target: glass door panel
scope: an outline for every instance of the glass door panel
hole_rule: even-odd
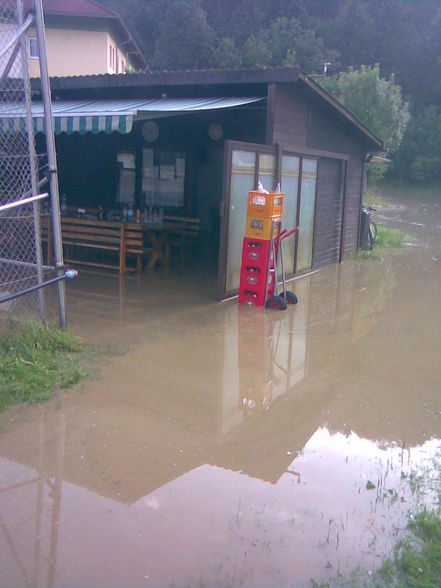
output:
[[[232,165],[229,212],[227,256],[226,279],[226,293],[239,289],[243,239],[245,231],[247,210],[248,192],[254,189],[254,185],[256,158],[256,153],[252,151],[247,151],[233,150],[232,155]]]
[[[314,225],[315,203],[317,176],[317,161],[312,159],[303,159],[302,164],[302,174],[300,200],[299,233],[296,270],[301,271],[312,268],[312,254],[314,231]]]
[[[298,157],[290,156],[283,156],[282,167],[282,190],[285,196],[282,223],[282,227],[291,230],[296,227],[297,219],[298,185],[300,161]],[[294,271],[295,247],[295,234],[283,241],[283,247],[285,270],[287,275],[291,275]]]
[[[259,175],[258,179],[261,183],[264,189],[268,191],[274,191],[275,187],[275,156],[270,154],[260,154],[259,159]]]

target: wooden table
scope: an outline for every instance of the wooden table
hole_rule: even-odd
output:
[[[167,244],[168,234],[171,232],[178,232],[179,228],[176,224],[164,222],[165,223],[143,223],[141,225],[151,244],[153,249],[147,264],[147,270],[153,270],[159,260],[163,259],[166,266],[169,264],[169,252],[167,248]]]

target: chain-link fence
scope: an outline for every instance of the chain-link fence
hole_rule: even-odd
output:
[[[37,38],[29,35],[30,25],[34,26],[32,13],[34,8],[32,1],[25,1],[25,12],[22,0],[0,0],[0,319],[35,317],[45,321],[54,309],[52,304],[47,300],[49,292],[40,286],[47,283],[54,268],[43,265],[43,246],[52,241],[52,235],[48,235],[50,227],[41,211],[47,209],[45,202],[39,198],[41,183],[39,179],[39,159],[36,154],[32,110],[31,90],[28,68],[29,57],[40,57],[41,39],[45,37],[39,30],[37,21]],[[35,14],[38,10],[38,2],[35,0]],[[63,279],[59,271],[57,277]],[[58,185],[55,191],[58,197]]]

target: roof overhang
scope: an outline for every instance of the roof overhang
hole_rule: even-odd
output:
[[[276,67],[272,68],[249,70],[215,70],[155,71],[149,71],[141,73],[128,75],[114,75],[110,74],[63,77],[51,77],[51,87],[53,91],[78,90],[102,90],[120,88],[139,88],[172,87],[223,86],[227,87],[237,85],[267,85],[273,83],[281,83],[298,82],[300,71],[300,67],[295,66],[288,68]],[[39,80],[35,79],[32,83],[34,89],[38,91],[40,87]]]
[[[370,146],[373,150],[382,151],[384,150],[384,142],[373,133],[351,112],[346,108],[328,92],[307,75],[306,73],[301,70],[299,72],[299,79],[309,88],[336,110],[354,126],[368,139]]]
[[[83,134],[90,132],[94,134],[104,132],[109,134],[113,132],[130,133],[135,120],[146,120],[170,116],[201,112],[209,112],[246,106],[264,100],[260,97],[218,97],[214,98],[179,98],[104,100],[82,100],[54,101],[52,105],[55,132],[71,134],[76,132]],[[23,131],[25,127],[25,111],[23,105],[3,103],[0,106],[0,133]],[[42,102],[32,103],[32,109],[34,132],[44,132],[44,111]]]

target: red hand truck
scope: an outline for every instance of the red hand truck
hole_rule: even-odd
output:
[[[265,295],[265,308],[280,310],[286,310],[289,304],[297,304],[298,300],[295,294],[286,290],[286,283],[283,252],[283,240],[298,232],[300,227],[293,228],[290,232],[287,228],[281,231],[281,221],[279,220],[272,223],[266,284]],[[282,279],[282,291],[279,295],[278,282],[278,262],[280,256]],[[271,283],[274,277],[274,293],[268,300],[268,284]]]

